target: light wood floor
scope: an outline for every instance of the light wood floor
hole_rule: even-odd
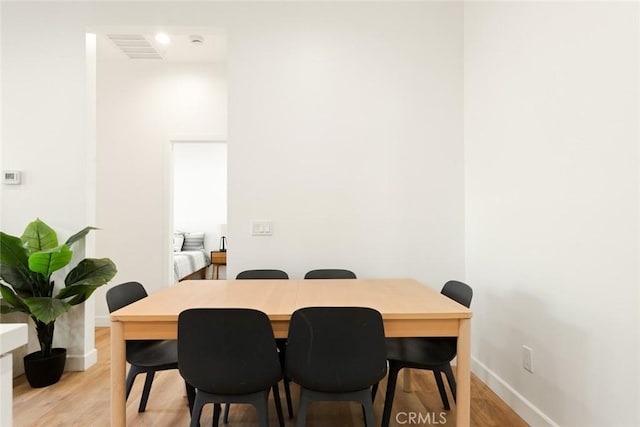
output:
[[[108,426],[110,413],[110,365],[109,328],[96,328],[96,347],[98,351],[98,363],[85,372],[65,373],[59,383],[46,388],[31,389],[23,375],[14,380],[14,427],[29,426]],[[183,381],[176,370],[156,373],[146,412],[138,415],[137,409],[144,379],[138,376],[127,405],[127,423],[131,426],[187,426],[190,420]],[[414,371],[413,380],[414,393],[406,393],[401,390],[402,374],[400,376],[392,413],[392,426],[408,426],[408,412],[422,414],[422,425],[455,426],[455,404],[450,412],[443,411],[433,376],[430,372]],[[471,426],[485,426],[514,427],[527,425],[513,411],[472,374],[471,393]],[[327,403],[312,403],[308,414],[307,427],[363,426],[361,407],[351,403]],[[244,405],[232,405],[229,427],[247,427],[255,425],[255,413],[252,407]],[[380,420],[386,382],[382,382],[374,406],[376,417]],[[209,404],[201,420],[201,425],[211,425],[212,410]],[[278,426],[273,404],[270,408],[271,426]],[[291,384],[295,410],[297,403],[297,389]],[[291,427],[295,425],[295,419],[286,421],[286,426]],[[285,413],[284,392],[281,388]],[[424,422],[427,416],[431,417],[430,422]],[[400,423],[394,421],[398,415]]]

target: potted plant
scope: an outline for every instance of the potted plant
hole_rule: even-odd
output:
[[[0,232],[0,291],[2,298],[0,313],[21,312],[28,314],[34,322],[41,350],[25,356],[25,373],[29,382],[32,387],[43,387],[56,383],[62,375],[66,359],[66,349],[52,348],[55,322],[57,318],[66,312],[73,306],[82,303],[89,298],[96,288],[105,284],[113,278],[117,271],[113,262],[107,258],[100,259],[86,258],[80,261],[65,277],[64,286],[56,290],[53,273],[67,266],[71,261],[73,253],[70,249],[72,245],[86,236],[95,227],[87,227],[72,236],[63,244],[59,245],[56,232],[41,220],[37,219],[27,226],[22,236],[18,237]]]

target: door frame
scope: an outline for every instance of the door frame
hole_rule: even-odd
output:
[[[163,197],[162,222],[164,226],[163,234],[164,238],[163,265],[166,266],[165,274],[166,280],[166,287],[174,284],[173,253],[173,244],[174,222],[173,208],[174,198],[174,158],[173,153],[175,144],[180,143],[227,143],[227,139],[218,135],[205,135],[178,135],[170,136],[165,145],[163,160],[164,168],[164,179],[163,186],[166,190]],[[228,147],[227,149],[227,176],[228,174]]]

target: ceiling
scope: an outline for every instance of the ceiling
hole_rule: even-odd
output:
[[[155,33],[110,31],[96,34],[97,52],[97,58],[101,61],[156,61],[179,62],[225,62],[227,57],[227,42],[226,35],[221,33],[214,34],[192,33],[181,32],[177,33],[168,32],[170,43],[166,45],[161,45],[155,41]],[[147,50],[156,51],[157,55],[138,55],[148,57],[131,59],[118,45],[114,39],[128,38],[137,39],[148,46]],[[200,36],[202,43],[195,43],[191,42],[191,36]]]

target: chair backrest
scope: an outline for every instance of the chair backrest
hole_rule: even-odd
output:
[[[138,282],[126,282],[113,287],[108,290],[106,294],[106,299],[109,311],[111,313],[121,308],[147,297],[148,295],[143,285]],[[153,344],[152,340],[126,340],[126,354],[127,362],[131,363],[133,361],[131,358],[138,360],[140,353]]]
[[[281,270],[273,269],[257,269],[255,270],[249,270],[243,271],[236,276],[236,280],[262,279],[290,279],[287,273]]]
[[[371,308],[355,307],[309,307],[297,310],[292,314],[289,330],[285,363],[287,376],[303,387],[313,390],[327,392],[347,392],[361,390],[378,382],[386,373],[386,354],[383,321],[379,312]]]
[[[446,296],[467,307],[470,307],[471,302],[473,295],[473,289],[465,283],[453,280],[445,283],[440,293]]]
[[[111,313],[119,309],[148,296],[147,292],[141,284],[137,282],[126,282],[109,289],[106,294],[106,299],[109,311]]]
[[[469,307],[473,296],[473,291],[471,287],[464,283],[459,281],[452,280],[447,282],[446,282],[441,291],[442,294],[464,306]],[[454,337],[442,337],[438,338],[425,338],[433,343],[438,343],[438,357],[442,360],[451,360],[457,355],[457,339]]]
[[[317,269],[309,271],[305,274],[304,279],[357,279],[356,275],[352,271],[343,269]]]
[[[233,308],[195,308],[181,312],[178,319],[178,368],[186,382],[203,391],[216,394],[240,394],[251,393],[267,389],[283,378],[272,328],[269,319],[265,313],[253,309]]]

